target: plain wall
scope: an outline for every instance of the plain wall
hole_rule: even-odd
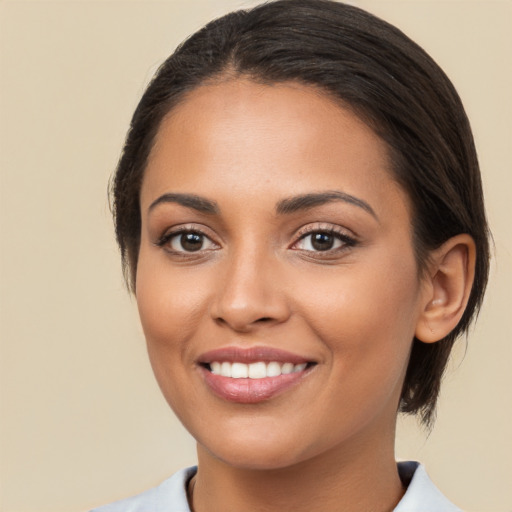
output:
[[[134,302],[124,289],[106,196],[107,182],[119,155],[129,120],[145,85],[158,65],[184,37],[212,18],[240,6],[257,4],[238,0],[111,1],[13,1],[0,1],[0,176],[1,398],[0,509],[5,512],[78,512],[141,491],[160,482],[178,468],[195,463],[195,445],[167,407],[152,376]],[[456,84],[471,119],[481,162],[489,218],[496,248],[488,294],[478,322],[467,342],[460,340],[444,384],[435,428],[429,437],[412,420],[400,421],[396,457],[421,460],[444,493],[469,512],[503,512],[512,510],[512,407],[510,393],[512,386],[512,238],[510,206],[512,187],[512,1],[363,0],[354,2],[400,27],[434,57]]]

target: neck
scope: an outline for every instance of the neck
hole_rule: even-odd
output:
[[[314,458],[284,468],[272,469],[256,469],[235,467],[214,457],[202,446],[198,446],[199,469],[194,484],[192,502],[193,512],[249,512],[293,510],[297,512],[316,510],[324,512],[338,512],[344,510],[371,510],[377,512],[391,512],[404,494],[394,458],[394,442],[391,436],[391,442],[384,445],[381,440],[378,446],[372,446],[365,438],[351,443],[350,448],[338,447]]]

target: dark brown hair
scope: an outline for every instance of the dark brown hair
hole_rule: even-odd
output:
[[[135,111],[112,185],[113,213],[126,279],[134,292],[141,224],[139,194],[146,163],[162,119],[188,92],[202,84],[224,78],[241,76],[269,84],[292,81],[308,84],[325,91],[361,117],[389,146],[395,177],[409,196],[413,208],[414,242],[419,270],[424,269],[429,253],[456,234],[467,233],[473,237],[477,252],[475,279],[467,307],[457,327],[443,340],[429,345],[414,339],[400,404],[400,412],[419,413],[426,426],[432,421],[442,376],[453,344],[458,336],[467,330],[481,303],[488,278],[489,255],[488,230],[484,209],[480,173],[470,126],[460,99],[449,79],[434,61],[416,44],[395,27],[360,9],[330,0],[278,0],[247,10],[236,11],[211,22],[180,45],[158,70]]]

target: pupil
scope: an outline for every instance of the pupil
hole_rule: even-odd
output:
[[[325,233],[315,233],[312,238],[312,245],[316,250],[323,251],[331,249],[333,245],[334,239],[332,235]]]
[[[188,251],[196,251],[201,249],[202,245],[202,235],[197,234],[193,233],[189,233],[181,235],[181,244],[184,249]]]

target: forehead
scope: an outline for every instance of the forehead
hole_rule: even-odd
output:
[[[351,111],[318,89],[296,83],[264,85],[243,78],[199,87],[190,92],[164,119],[157,134],[145,174],[141,198],[143,205],[168,190],[200,193],[205,195],[225,193],[265,197],[268,193],[266,184],[270,181],[286,195],[306,193],[312,190],[342,188],[345,193],[374,195],[386,189],[398,187],[392,175],[387,145],[361,120]]]

